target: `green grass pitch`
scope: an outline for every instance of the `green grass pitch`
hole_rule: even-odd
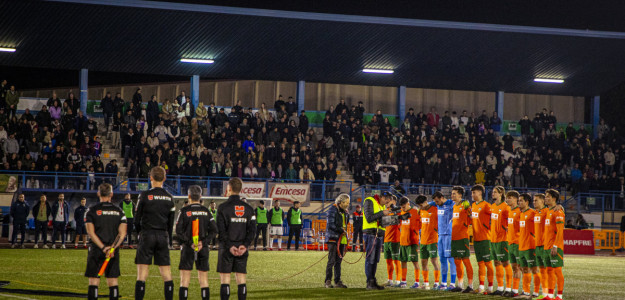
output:
[[[263,252],[258,251],[250,253],[248,269],[248,299],[433,299],[492,299],[492,296],[484,296],[460,294],[438,291],[430,291],[390,288],[382,291],[365,291],[364,260],[352,265],[343,262],[343,282],[350,288],[346,289],[324,289],[323,284],[327,259],[322,260],[307,271],[293,276],[321,259],[326,253],[317,251],[299,252]],[[83,276],[87,254],[87,250],[3,249],[0,252],[0,280],[12,281],[8,288],[41,289],[87,293],[87,279]],[[625,299],[625,291],[622,287],[625,280],[625,257],[583,256],[566,256],[564,269],[565,283],[564,297],[568,300],[609,299]],[[121,250],[122,276],[120,280],[120,292],[123,299],[133,299],[136,270],[134,263],[135,250]],[[162,299],[163,284],[156,267],[152,266],[147,284],[146,299]],[[212,299],[219,299],[219,282],[218,275],[215,271],[217,256],[213,250],[210,256],[210,290]],[[174,298],[178,298],[179,273],[177,269],[179,257],[179,251],[171,251],[172,271],[176,287]],[[0,299],[61,299],[58,297],[52,297],[12,294],[0,294]],[[194,273],[190,288],[190,299],[199,299],[199,286]],[[386,264],[381,260],[377,275],[379,283],[386,282]],[[345,259],[354,262],[360,257],[361,253],[348,253]],[[409,264],[408,277],[409,286],[414,279],[412,266]],[[236,299],[236,285],[233,277],[231,299]],[[101,294],[109,294],[103,279],[100,286]],[[477,265],[474,260],[475,279],[477,282]],[[432,268],[429,275],[433,276]]]

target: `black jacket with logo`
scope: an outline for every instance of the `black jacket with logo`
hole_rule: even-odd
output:
[[[198,203],[193,203],[181,209],[176,222],[176,233],[181,244],[185,244],[189,246],[193,245],[193,229],[192,224],[195,219],[199,220],[199,229],[198,236],[203,245],[208,245],[208,241],[212,240],[217,233],[217,226],[215,220],[209,210],[205,207]]]
[[[157,187],[141,193],[138,201],[134,221],[138,233],[142,230],[152,230],[170,232],[173,226],[175,212],[175,208],[172,195],[162,188]]]
[[[233,246],[238,247],[241,245],[248,247],[252,242],[255,236],[256,226],[256,219],[253,208],[249,205],[241,200],[238,195],[233,195],[225,202],[218,206],[217,213],[217,224],[219,235],[219,241],[227,250]]]

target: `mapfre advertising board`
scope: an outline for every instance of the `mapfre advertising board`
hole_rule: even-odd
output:
[[[564,237],[564,254],[574,254],[595,255],[593,232],[589,230],[577,230],[565,229],[563,233]]]

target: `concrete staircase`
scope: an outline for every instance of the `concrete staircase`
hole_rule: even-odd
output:
[[[113,143],[111,134],[105,130],[104,120],[101,118],[97,118],[96,120],[98,124],[100,139],[100,143],[102,144],[101,159],[105,167],[110,161],[114,159],[117,161],[118,171],[118,178],[126,180],[127,169],[123,165],[123,158],[121,154],[121,149],[114,149],[112,143]]]

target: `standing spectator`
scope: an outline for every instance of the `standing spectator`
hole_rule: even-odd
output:
[[[288,96],[288,101],[285,106],[287,116],[291,116],[294,112],[297,112],[297,103],[294,102],[294,98],[290,96],[289,98]]]
[[[308,168],[308,164],[305,163],[299,172],[299,179],[303,182],[314,181],[315,179],[315,177],[312,171]]]
[[[498,115],[496,111],[494,111],[492,116],[490,119],[490,127],[496,132],[502,131],[501,130],[502,121],[501,119]]]
[[[436,107],[432,107],[430,112],[428,113],[427,118],[427,122],[428,126],[433,127],[438,127],[440,119],[440,117],[436,111]]]
[[[80,109],[80,103],[79,99],[76,99],[75,96],[71,90],[70,91],[69,95],[68,93],[68,97],[65,101],[65,103],[67,103],[69,107],[76,116],[77,113]]]
[[[134,108],[140,110],[143,101],[142,98],[142,92],[141,88],[137,88],[134,94],[133,93],[132,103],[134,104]]]
[[[27,203],[25,203],[25,197],[23,193],[18,196],[18,200],[13,203],[10,210],[10,214],[13,220],[13,228],[11,244],[11,248],[15,248],[17,240],[17,235],[19,230],[21,236],[21,240],[20,247],[24,249],[25,231],[27,222],[27,218],[30,212],[30,209]]]
[[[117,115],[117,113],[121,113],[123,116],[124,105],[125,107],[125,102],[121,97],[121,93],[117,92],[115,98],[113,101],[113,116]]]
[[[44,105],[41,110],[37,114],[35,118],[36,123],[39,128],[41,129],[45,127],[49,128],[52,122],[51,123],[52,120],[51,115],[46,105]]]
[[[1,84],[0,85],[0,108],[5,108],[6,106],[6,94],[8,90],[8,84],[7,80],[2,80]]]
[[[83,197],[80,202],[80,206],[77,207],[74,211],[74,218],[76,229],[75,239],[74,241],[76,250],[78,247],[78,241],[80,236],[82,236],[82,240],[86,249],[87,247],[87,234],[85,222],[85,214],[87,210],[86,203],[87,199]]]
[[[309,120],[306,114],[305,110],[302,110],[299,117],[299,129],[302,134],[306,134],[308,132],[309,126]]]
[[[69,220],[69,207],[68,203],[64,201],[64,194],[58,194],[58,201],[52,205],[52,210],[53,226],[52,245],[52,249],[55,249],[56,247],[57,234],[60,234],[61,242],[61,249],[65,249],[66,232],[66,228]]]
[[[356,204],[356,209],[352,214],[353,237],[353,240],[352,245],[354,245],[359,248],[360,251],[364,252],[363,241],[363,233],[362,229],[363,221],[363,215],[360,204]],[[358,250],[353,250],[356,251]]]
[[[287,220],[289,227],[289,234],[287,246],[287,251],[289,251],[291,246],[291,242],[294,235],[295,237],[295,251],[299,250],[299,245],[302,226],[302,210],[298,208],[300,208],[301,203],[298,201],[294,201],[292,206],[287,213]]]
[[[10,90],[6,92],[5,97],[6,104],[8,108],[8,117],[11,118],[18,115],[16,115],[16,111],[19,103],[19,93],[15,90],[15,86],[11,84],[10,89]]]
[[[380,183],[388,184],[389,182],[391,173],[386,166],[380,171],[379,170],[380,179]]]
[[[133,244],[132,235],[134,224],[134,213],[136,209],[135,203],[131,200],[131,195],[127,193],[124,198],[124,199],[121,203],[121,208],[127,218],[127,222],[128,226],[127,231],[127,246],[133,249]]]
[[[176,99],[179,105],[181,106],[185,103],[186,103],[188,99],[187,98],[185,91],[182,91],[180,95],[176,97]]]
[[[339,252],[344,253],[347,242],[346,231],[347,233],[347,211],[350,201],[349,195],[345,194],[341,194],[336,199],[334,205],[329,208],[327,221],[326,236],[328,248],[328,262],[326,266],[325,288],[348,288],[341,282],[341,267],[342,257],[337,253]],[[332,271],[334,271],[334,287],[332,284]]]
[[[611,148],[609,148],[604,154],[605,168],[605,172],[606,174],[610,174],[613,172],[615,163],[616,163],[616,158]]]
[[[32,214],[35,220],[35,242],[34,249],[38,248],[39,233],[41,233],[41,238],[43,241],[43,248],[48,249],[47,242],[47,237],[48,223],[49,219],[52,214],[51,208],[47,201],[46,195],[41,194],[40,198],[40,202],[34,205],[32,210]]]
[[[50,106],[50,115],[52,120],[60,120],[62,116],[62,108],[60,102],[61,101],[56,100],[58,101],[54,101],[52,106]]]
[[[113,100],[110,92],[107,92],[105,97],[101,100],[100,105],[101,109],[102,108],[105,126],[105,129],[108,133],[109,129],[109,123],[114,111],[113,106]]]

